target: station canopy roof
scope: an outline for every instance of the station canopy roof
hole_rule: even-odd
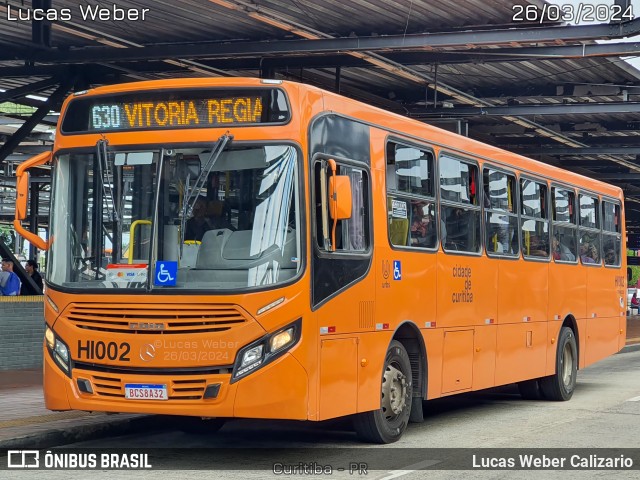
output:
[[[305,82],[505,148],[524,155],[621,186],[625,190],[628,230],[640,229],[640,73],[626,58],[640,53],[640,42],[634,42],[640,29],[640,2],[633,1],[628,9],[624,0],[619,10],[604,2],[592,14],[595,24],[576,25],[578,11],[567,11],[568,2],[493,0],[348,0],[122,0],[110,2],[66,0],[0,1],[0,219],[7,213],[7,186],[14,165],[36,152],[50,147],[57,112],[67,92],[100,85],[150,79],[196,76],[256,76]],[[57,20],[33,21],[34,8],[52,8]],[[90,19],[98,6],[105,8],[102,18]]]

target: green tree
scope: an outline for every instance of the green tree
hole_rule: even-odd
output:
[[[631,269],[632,275],[631,279],[628,282],[628,286],[634,286],[637,284],[638,280],[640,277],[640,266],[630,266],[629,268]],[[627,250],[627,256],[636,256],[635,251],[631,250]]]
[[[3,244],[7,246],[11,252],[14,252],[15,238],[15,233],[12,227],[8,225],[0,225],[0,240]]]

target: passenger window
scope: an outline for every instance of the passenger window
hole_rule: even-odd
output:
[[[485,218],[485,231],[486,235],[485,246],[488,255],[509,256],[517,256],[519,252],[518,234],[517,199],[515,191],[516,180],[514,175],[504,173],[490,168],[485,168],[483,175]]]
[[[620,214],[620,204],[603,201],[603,220],[602,247],[604,262],[606,266],[620,266],[621,252],[621,237]]]
[[[553,226],[552,249],[552,256],[556,262],[575,262],[577,258],[577,233],[575,209],[575,192],[568,190],[553,187],[552,192],[552,204]]]
[[[390,142],[387,146],[387,198],[389,238],[391,245],[433,249],[437,246],[438,236],[438,227],[435,199],[434,158],[431,152],[408,146]]]
[[[440,176],[440,186],[441,206],[440,210],[443,226],[441,230],[441,241],[445,251],[479,253],[481,249],[481,238],[480,234],[481,212],[477,196],[478,174],[478,166],[442,154],[439,160]]]
[[[547,208],[547,188],[546,184],[527,179],[521,179],[520,183],[521,193],[521,216],[520,220],[521,240],[522,250],[525,257],[548,258],[549,254],[549,224]]]
[[[589,265],[601,265],[602,261],[601,256],[601,240],[600,229],[599,206],[599,200],[592,196],[580,194],[579,197],[579,244],[581,263]]]

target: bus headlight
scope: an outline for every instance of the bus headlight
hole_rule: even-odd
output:
[[[241,361],[240,367],[242,368],[258,363],[262,360],[263,344],[256,346],[245,351],[244,352]]]
[[[51,328],[47,326],[45,332],[45,338],[49,352],[57,365],[69,376],[71,371],[69,351],[67,345],[62,340],[57,337]]]
[[[269,344],[269,348],[271,352],[275,352],[283,348],[285,348],[294,341],[294,329],[295,328],[291,327],[287,329],[276,334],[271,337]]]
[[[301,333],[301,321],[303,320],[299,319],[294,322],[281,329],[258,340],[244,347],[238,352],[234,366],[231,381],[233,383],[238,380],[278,358],[292,347],[299,341]]]
[[[55,336],[52,330],[47,326],[45,332],[45,339],[49,348],[49,349],[53,349],[55,344]]]

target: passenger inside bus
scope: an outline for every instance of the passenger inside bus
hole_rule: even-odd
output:
[[[429,217],[424,212],[424,205],[421,203],[414,203],[412,206],[411,240],[411,245],[416,246],[427,246],[427,236],[429,228]]]
[[[552,242],[552,250],[553,258],[557,260],[568,261],[574,261],[575,257],[569,248],[559,240],[557,236],[554,236]]]
[[[193,209],[193,216],[187,221],[186,226],[184,239],[190,241],[201,241],[205,233],[209,230],[215,229],[214,225],[207,215],[207,201],[203,198],[198,198]]]
[[[446,230],[448,233],[448,238],[442,240],[447,249],[465,251],[469,250],[469,246],[470,244],[468,236],[469,232],[469,217],[463,208],[446,208],[448,215],[446,222]]]
[[[435,215],[435,206],[431,203],[420,202],[412,204],[411,246],[417,246],[429,248],[434,248],[437,243],[437,225]],[[441,238],[442,244],[446,242],[447,231],[444,221],[440,221]]]
[[[598,263],[598,259],[597,250],[594,245],[588,242],[584,242],[580,248],[580,252],[581,252],[580,256],[582,263],[593,264]]]
[[[604,256],[606,266],[607,265],[617,265],[618,261],[616,253],[614,249],[608,249]]]

